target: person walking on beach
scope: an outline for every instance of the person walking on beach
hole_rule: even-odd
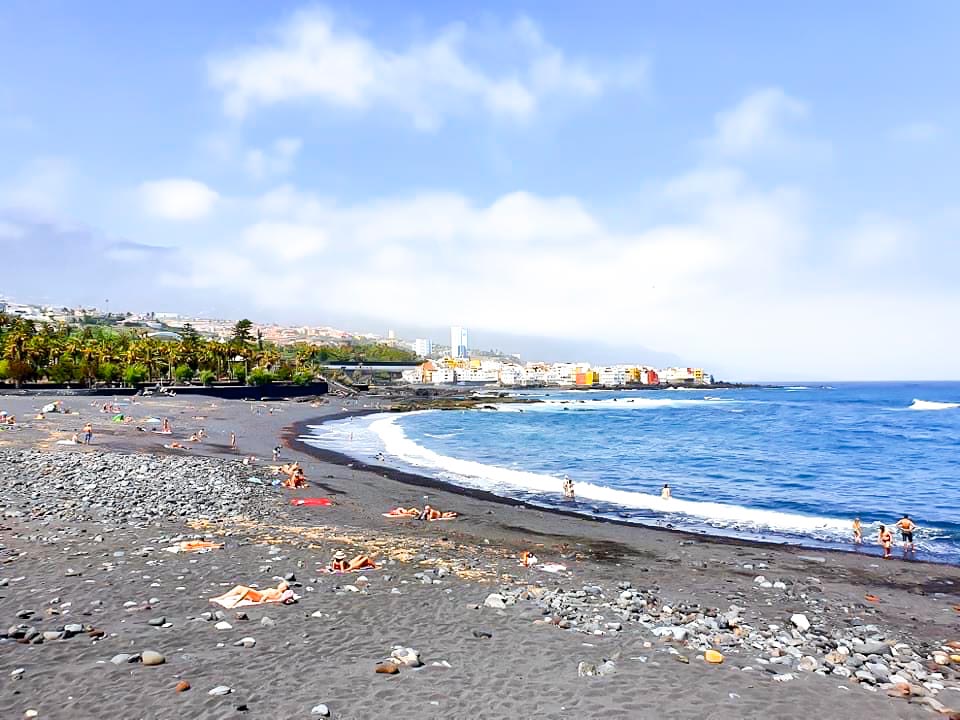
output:
[[[236,436],[234,432],[230,432],[230,441],[229,445],[230,449],[236,449]]]
[[[883,556],[885,559],[890,557],[893,539],[891,533],[885,526],[881,525],[879,531],[878,541],[883,548],[884,555]]]
[[[571,500],[575,499],[575,494],[573,482],[569,477],[569,476],[565,474],[563,480],[563,495],[565,499]]]
[[[88,422],[83,427],[83,444],[90,444],[92,440],[93,435],[93,431],[92,424]]]
[[[667,500],[671,499],[672,495],[671,489],[669,485],[665,483],[661,491],[661,500]]]
[[[853,542],[858,545],[862,543],[862,528],[860,518],[856,517],[853,522]]]
[[[172,433],[170,423],[168,418],[164,418],[162,422],[161,433],[168,434]]]
[[[273,461],[275,462],[279,460],[281,449],[282,448],[278,445],[273,448],[272,455]]]
[[[915,547],[913,535],[917,527],[907,514],[905,514],[896,524],[900,530],[904,549],[913,551]]]

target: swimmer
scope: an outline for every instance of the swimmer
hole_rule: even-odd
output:
[[[575,494],[573,482],[569,477],[569,476],[565,474],[563,480],[563,495],[565,499],[571,500],[575,499]]]
[[[889,558],[890,556],[893,541],[892,536],[889,530],[887,530],[885,526],[881,525],[879,529],[878,542],[883,548],[884,554],[884,558]]]
[[[671,499],[672,495],[671,489],[669,485],[665,483],[661,491],[660,495],[662,500],[667,500]]]
[[[915,550],[913,534],[917,527],[909,517],[909,515],[905,514],[896,524],[901,532],[901,536],[904,548],[908,550]]]
[[[862,528],[860,518],[856,517],[853,522],[853,542],[856,544],[862,544]]]

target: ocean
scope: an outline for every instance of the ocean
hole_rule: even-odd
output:
[[[587,391],[540,390],[514,393],[541,403],[498,405],[496,410],[428,411],[405,414],[383,413],[311,426],[305,442],[373,464],[381,464],[535,504],[645,525],[797,545],[879,553],[875,538],[880,524],[892,524],[907,512],[920,528],[914,558],[960,564],[960,383],[879,383],[785,384],[779,387],[719,390]],[[864,526],[864,546],[852,545],[852,520],[859,515]],[[575,482],[576,500],[564,501],[561,489],[564,474]],[[668,482],[674,497],[662,501],[659,490]],[[894,554],[902,555],[897,533]]]

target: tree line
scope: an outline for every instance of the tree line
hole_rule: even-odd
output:
[[[251,320],[238,320],[226,342],[205,338],[188,324],[176,331],[179,339],[153,338],[154,330],[40,322],[0,313],[0,381],[13,382],[17,387],[26,382],[74,383],[92,386],[98,383],[136,385],[141,383],[165,381],[213,383],[217,381],[232,380],[261,385],[278,379],[305,384],[316,378],[324,362],[412,360],[417,357],[411,351],[379,343],[346,343],[327,345],[300,343],[282,346],[262,340],[259,331],[254,335]]]

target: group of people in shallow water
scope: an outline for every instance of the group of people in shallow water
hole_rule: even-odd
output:
[[[907,513],[891,527],[899,528],[904,552],[913,552],[915,548],[914,535],[918,528]],[[893,533],[889,526],[879,525],[878,542],[883,549],[884,558],[890,558],[893,545]],[[853,538],[855,544],[862,544],[863,536],[861,520],[858,516],[853,523]]]
[[[573,481],[566,473],[563,477],[562,493],[565,500],[575,500],[575,493]],[[672,496],[670,485],[665,483],[660,492],[660,496],[662,500],[669,500]]]

